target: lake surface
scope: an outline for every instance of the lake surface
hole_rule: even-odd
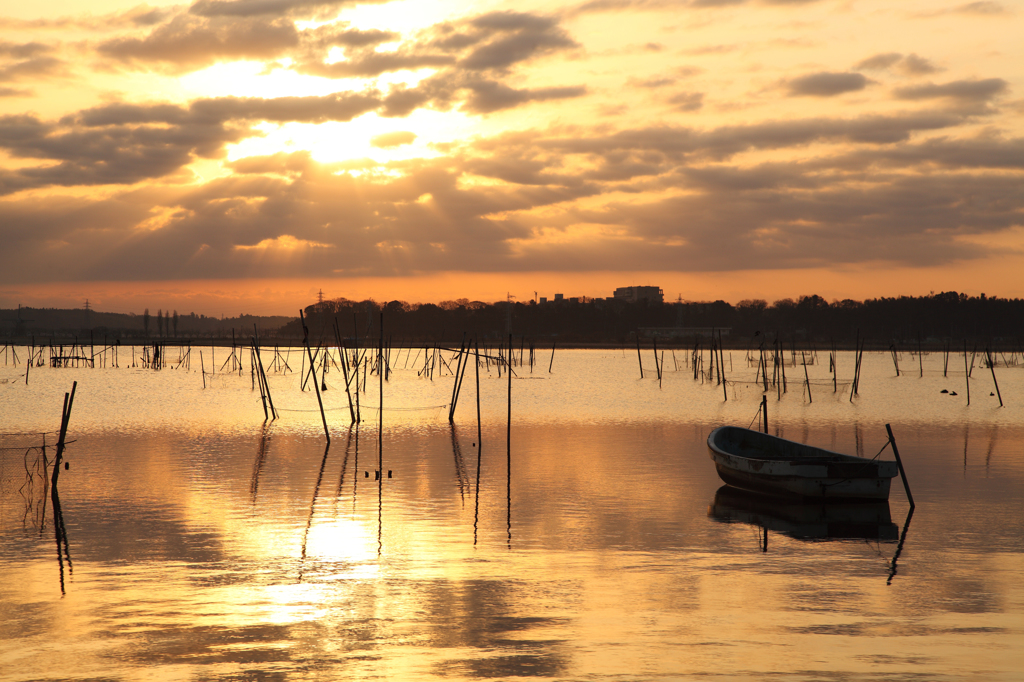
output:
[[[892,424],[917,505],[908,522],[909,503],[897,479],[887,505],[849,512],[767,503],[723,489],[707,453],[706,436],[716,425],[754,423],[764,390],[743,351],[725,351],[726,393],[716,379],[695,380],[687,351],[666,352],[659,382],[651,349],[644,350],[641,380],[636,350],[574,350],[538,353],[538,366],[520,366],[511,384],[512,428],[506,423],[509,384],[493,365],[480,367],[481,424],[478,436],[474,366],[464,376],[453,428],[447,420],[454,382],[447,367],[423,377],[423,350],[393,352],[381,419],[377,376],[368,375],[360,425],[352,428],[341,372],[331,367],[323,397],[332,439],[327,449],[315,393],[300,390],[301,355],[294,349],[267,373],[279,419],[267,424],[248,369],[229,374],[231,348],[203,349],[206,387],[195,348],[190,363],[157,371],[132,366],[122,347],[118,367],[32,368],[25,386],[26,349],[19,349],[20,366],[0,364],[0,675],[7,680],[377,679],[740,680],[1021,680],[1024,659],[1024,367],[1007,355],[995,369],[1001,395],[976,357],[967,406],[963,356],[933,354],[901,356],[899,378],[889,353],[865,353],[858,396],[850,399],[854,353],[839,353],[835,393],[826,352],[808,367],[809,397],[802,362],[786,365],[787,392],[767,391],[771,432],[843,452],[873,457],[886,443],[885,423]],[[63,396],[78,381],[59,496],[66,539],[59,546],[37,446],[59,426]]]

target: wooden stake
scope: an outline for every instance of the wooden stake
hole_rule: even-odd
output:
[[[970,370],[968,366],[966,339],[964,339],[964,349],[965,371],[966,392],[967,400],[967,405],[970,406],[970,388],[969,384],[970,378]]]
[[[653,352],[655,363],[657,376],[660,383],[662,371],[659,362],[657,347],[656,338],[652,338],[653,348]]]
[[[725,371],[724,366],[724,355],[722,338],[721,334],[721,330],[719,330],[719,345],[718,343],[720,358],[719,364],[721,371],[721,382],[723,389],[724,402],[728,400]],[[730,361],[731,359],[731,353],[730,355]]]
[[[806,358],[803,351],[801,351],[801,357],[804,366],[805,380],[807,388],[809,403],[813,403],[813,399],[811,393],[811,387],[809,381],[809,377],[807,367]]]
[[[1000,407],[1003,407],[1003,403],[996,378],[994,370],[994,364],[993,359],[990,353],[988,348],[986,348],[986,355],[990,368],[997,395],[1000,403]]]
[[[339,347],[341,359],[341,363],[350,413],[351,423],[356,423],[356,417],[353,405],[351,392],[349,384],[350,383],[348,367],[347,355],[340,334],[340,327],[336,316],[335,315],[334,324],[336,337]]]
[[[639,332],[637,332],[636,335],[637,349],[639,366],[641,379],[644,379],[640,346]]]
[[[482,458],[482,438],[480,384],[479,379],[480,370],[479,349],[478,343],[474,340],[474,344],[475,352],[474,357],[476,384],[477,429],[478,433],[477,448],[476,482],[475,499],[474,532],[474,546],[477,541],[477,531],[479,515],[479,503],[480,481]]]
[[[892,431],[890,424],[886,424],[886,428],[891,446],[896,459],[899,470],[910,505],[912,510],[915,506],[914,499],[913,499],[907,478],[895,440]]]

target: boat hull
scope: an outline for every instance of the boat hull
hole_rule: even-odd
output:
[[[728,485],[764,494],[818,500],[825,499],[852,500],[888,500],[891,480],[899,472],[895,462],[869,460],[833,452],[737,427],[721,427],[714,430],[708,439],[710,454],[720,478]]]

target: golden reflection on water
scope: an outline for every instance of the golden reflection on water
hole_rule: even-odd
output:
[[[205,392],[195,373],[34,369],[30,386],[3,385],[0,432],[48,428],[66,382],[80,381],[61,499],[74,573],[67,572],[62,597],[52,517],[33,513],[41,499],[20,492],[22,452],[3,450],[0,492],[0,665],[6,681],[51,678],[185,679],[219,677],[467,678],[646,679],[718,675],[730,679],[762,679],[768,673],[795,679],[1010,679],[1024,667],[1024,521],[1019,513],[1024,472],[1021,373],[1000,369],[1004,409],[973,396],[971,408],[939,390],[950,382],[933,368],[919,376],[889,377],[881,355],[869,359],[856,401],[813,384],[814,403],[794,388],[770,405],[773,430],[782,435],[870,458],[884,442],[884,423],[892,422],[918,504],[893,577],[891,567],[908,504],[896,485],[877,535],[811,533],[803,525],[834,519],[734,501],[728,519],[708,514],[722,500],[704,440],[712,424],[749,422],[762,394],[738,374],[727,404],[716,384],[695,382],[686,371],[666,373],[661,385],[634,377],[636,357],[602,350],[560,355],[557,373],[535,372],[513,382],[511,542],[508,538],[505,454],[505,382],[483,372],[483,431],[479,498],[474,392],[464,389],[454,430],[445,421],[452,384],[398,371],[385,389],[383,453],[377,451],[376,413],[350,431],[345,410],[331,412],[332,444],[325,452],[318,412],[282,412],[283,418],[265,426],[246,376],[217,376]],[[276,401],[287,410],[316,406],[293,373],[271,376]],[[328,375],[327,407],[338,407],[345,395]],[[828,362],[808,367],[810,379],[824,381]],[[372,381],[363,404],[377,404]]]

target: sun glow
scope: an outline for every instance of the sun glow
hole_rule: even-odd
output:
[[[310,151],[313,159],[322,163],[332,163],[358,159],[370,159],[380,165],[417,158],[434,158],[440,155],[435,145],[458,140],[463,136],[472,123],[469,117],[460,112],[440,112],[428,110],[418,110],[408,117],[400,119],[385,118],[373,113],[365,114],[348,122],[331,122],[319,124],[295,123],[280,124],[264,123],[255,126],[262,136],[249,138],[228,147],[227,160],[232,161],[251,156],[265,156],[280,152]],[[372,140],[410,131],[414,136],[409,143],[390,146],[374,146]]]
[[[254,245],[235,245],[233,248],[238,251],[259,250],[270,250],[293,251],[303,248],[327,248],[331,245],[293,237],[295,236],[285,234],[273,239],[265,239]]]

